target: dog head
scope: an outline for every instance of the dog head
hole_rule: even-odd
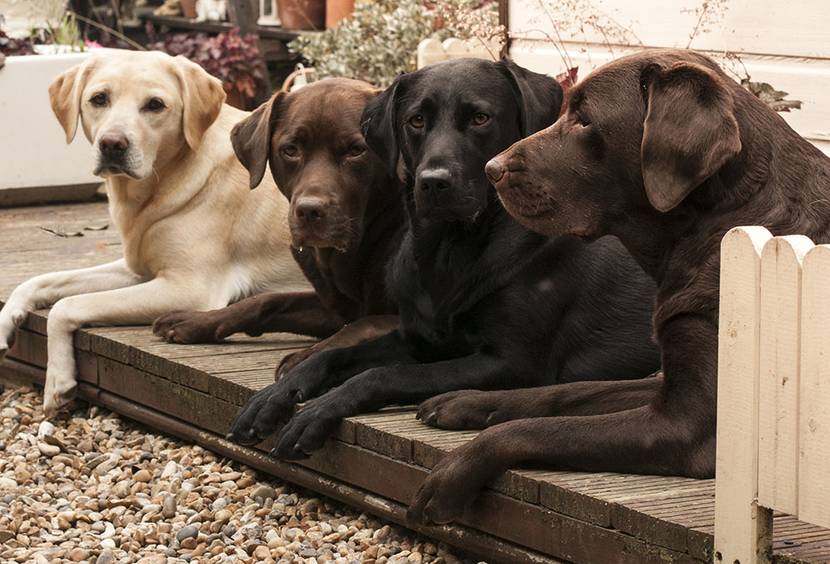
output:
[[[613,227],[639,211],[667,213],[681,204],[696,189],[742,151],[742,146],[733,97],[739,88],[710,59],[691,52],[655,50],[624,57],[595,71],[571,90],[565,111],[554,125],[518,143],[488,163],[487,170],[509,212],[526,226],[548,235],[571,234],[592,237],[615,231]]]
[[[365,136],[370,147],[383,157],[389,170],[396,171],[400,161],[417,217],[472,222],[483,212],[491,199],[490,183],[483,171],[486,161],[519,139],[553,123],[559,113],[562,100],[561,86],[551,78],[528,71],[509,61],[494,62],[475,59],[460,59],[426,67],[416,72],[400,76],[387,90],[369,104],[363,118]]]
[[[347,79],[329,79],[313,83],[293,93],[279,92],[234,128],[231,137],[237,157],[250,173],[250,184],[253,189],[261,182],[268,164],[278,187],[290,202],[289,222],[293,245],[348,250],[361,241],[368,212],[374,198],[383,198],[384,194],[376,194],[374,188],[387,185],[390,176],[377,155],[370,151],[361,133],[360,118],[367,103],[377,95],[377,91],[365,82]]]
[[[52,108],[66,135],[67,144],[75,138],[79,117],[85,135],[92,144],[96,160],[95,174],[106,177],[121,175],[135,179],[146,178],[170,162],[186,148],[196,149],[206,131],[217,118],[225,98],[221,82],[184,57],[172,57],[160,52],[124,52],[118,51],[95,55],[58,76],[49,87]]]

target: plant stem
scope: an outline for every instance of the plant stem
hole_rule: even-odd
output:
[[[137,50],[147,51],[147,48],[129,38],[123,34],[105,25],[80,15],[70,10],[68,12],[72,14],[75,18],[87,24],[112,34]]]

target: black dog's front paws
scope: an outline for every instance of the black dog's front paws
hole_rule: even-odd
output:
[[[323,446],[326,440],[337,428],[342,418],[337,412],[337,405],[326,398],[327,394],[309,403],[298,411],[289,421],[283,429],[276,447],[271,451],[271,455],[279,459],[290,460],[304,459]]]
[[[280,382],[271,385],[259,391],[246,403],[237,415],[231,426],[227,439],[243,445],[253,445],[265,439],[275,431],[279,422],[287,420],[292,414],[297,403],[303,400],[302,391],[292,388],[284,382]]]

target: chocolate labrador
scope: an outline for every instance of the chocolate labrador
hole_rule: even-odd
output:
[[[727,76],[712,60],[688,50],[649,50],[611,62],[573,88],[565,112],[553,126],[518,143],[488,163],[487,170],[509,212],[524,225],[552,236],[575,234],[590,240],[608,234],[616,234],[659,287],[653,327],[662,353],[663,376],[637,381],[563,385],[540,390],[436,397],[423,406],[440,426],[465,427],[457,422],[510,421],[489,428],[441,461],[416,495],[409,516],[416,521],[446,522],[460,516],[486,483],[509,467],[529,462],[588,471],[608,471],[707,478],[714,476],[718,326],[719,246],[725,232],[736,225],[763,225],[776,234],[804,234],[819,242],[830,242],[830,159],[793,131],[774,111]]]
[[[383,268],[399,244],[405,222],[400,193],[400,181],[385,168],[385,163],[367,147],[359,125],[364,106],[379,93],[367,83],[346,79],[331,79],[314,83],[291,94],[280,92],[232,129],[231,137],[236,155],[249,172],[251,188],[262,180],[268,162],[276,184],[290,203],[289,222],[294,256],[316,292],[261,294],[238,302],[226,308],[205,312],[178,312],[156,320],[153,332],[169,341],[179,343],[215,342],[239,331],[254,336],[267,332],[290,332],[322,338],[330,337],[347,323],[361,319],[360,323],[338,336],[285,359],[280,368],[284,370],[320,348],[359,342],[379,326],[385,332],[398,325],[395,314],[395,305],[386,297]]]
[[[515,142],[555,121],[563,95],[556,80],[526,70],[512,63],[464,59],[434,65],[398,78],[389,89],[369,103],[364,114],[364,130],[369,146],[385,159],[389,171],[403,169],[408,229],[387,274],[388,286],[400,309],[401,328],[360,345],[317,354],[253,397],[234,421],[229,438],[245,444],[255,443],[272,433],[280,419],[290,418],[273,453],[280,458],[303,458],[321,446],[343,417],[389,405],[416,402],[446,391],[473,387],[489,389],[536,386],[588,379],[637,378],[657,369],[659,360],[650,332],[654,285],[612,236],[589,244],[572,235],[551,239],[525,229],[506,214],[484,172],[486,161]],[[296,404],[331,389],[292,415]]]

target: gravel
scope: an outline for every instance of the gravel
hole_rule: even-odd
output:
[[[28,388],[12,388],[0,394],[0,562],[67,562],[166,564],[177,562],[303,563],[448,564],[467,562],[443,545],[433,543],[405,530],[293,486],[257,475],[254,470],[193,445],[158,434],[96,406],[80,409],[58,421],[44,421],[41,395]]]

